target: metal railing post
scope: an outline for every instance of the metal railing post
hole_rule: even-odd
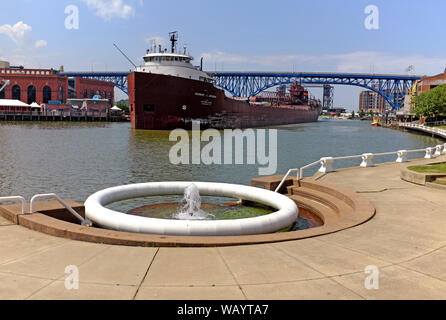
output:
[[[407,150],[401,150],[397,152],[398,158],[397,156],[396,162],[399,163],[407,162],[408,161],[407,158],[407,152],[408,154]]]
[[[0,197],[0,202],[13,201],[20,201],[21,203],[22,209],[21,207],[22,215],[24,215],[26,214],[26,201],[24,197],[18,196],[12,196],[10,197]]]
[[[275,190],[274,192],[279,192],[286,180],[294,170],[295,171],[297,172],[297,180],[301,179],[300,178],[298,169],[290,169],[284,177],[278,186]]]
[[[437,145],[435,148],[435,153],[434,155],[438,156],[442,154],[444,146],[445,145]]]
[[[433,157],[434,148],[429,147],[425,149],[426,151],[425,157],[423,158],[428,159],[432,159]]]
[[[333,167],[334,159],[333,157],[324,157],[320,159],[321,168],[318,171],[318,172],[325,173],[333,172],[334,171]]]
[[[370,153],[366,153],[362,155],[362,163],[359,165],[362,167],[370,167],[374,166],[373,163],[374,154]]]
[[[92,224],[90,220],[89,219],[85,219],[80,215],[68,204],[56,194],[52,193],[48,194],[42,194],[36,195],[31,198],[30,205],[30,213],[34,213],[36,200],[41,199],[51,199],[51,198],[55,199],[60,203],[71,213],[78,219],[80,220],[82,225],[85,226],[91,226]]]

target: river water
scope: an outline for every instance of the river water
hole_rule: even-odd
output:
[[[28,201],[33,194],[54,192],[63,197],[83,203],[89,195],[105,188],[125,184],[155,181],[208,181],[249,184],[252,177],[258,176],[259,165],[172,165],[169,160],[169,151],[175,143],[169,141],[169,131],[136,131],[131,129],[129,123],[80,123],[58,122],[1,122],[0,127],[0,196],[23,195]],[[277,173],[284,173],[290,168],[300,167],[317,160],[324,156],[335,156],[354,155],[369,152],[384,152],[405,149],[416,149],[443,143],[441,140],[423,135],[398,131],[379,127],[375,128],[365,121],[335,120],[324,120],[320,122],[277,127]],[[117,206],[122,209],[129,209],[148,203],[145,201],[131,200]],[[336,162],[336,167],[359,165],[360,159]],[[396,156],[379,158],[379,161],[394,161]],[[305,173],[312,175],[316,168]],[[417,158],[423,154],[416,154]]]

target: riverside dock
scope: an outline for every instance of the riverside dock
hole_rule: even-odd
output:
[[[425,133],[430,134],[433,136],[439,137],[446,140],[446,129],[438,128],[437,128],[433,126],[427,126],[414,123],[404,123],[400,122],[399,124],[398,122],[398,128],[401,128]],[[446,121],[442,121],[441,124],[446,125]]]
[[[0,111],[0,121],[58,121],[93,122],[124,122],[129,121],[129,118],[119,114],[104,113],[94,112],[78,112],[74,113],[70,112],[24,112],[4,111]]]

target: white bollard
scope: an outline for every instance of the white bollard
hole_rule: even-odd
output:
[[[334,162],[334,161],[332,157],[324,157],[320,159],[321,167],[318,172],[327,173],[335,171],[332,166]]]
[[[366,153],[362,155],[362,162],[360,166],[363,167],[370,167],[374,166],[372,160],[373,162],[374,155],[371,153]]]
[[[435,148],[435,155],[437,156],[441,155],[443,151],[444,145],[437,145]]]
[[[397,153],[398,157],[396,161],[396,162],[401,163],[409,161],[407,159],[407,150],[399,150]]]
[[[434,148],[430,147],[428,148],[426,148],[426,153],[424,158],[427,159],[432,159],[433,157]]]

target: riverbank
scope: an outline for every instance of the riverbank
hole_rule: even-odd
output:
[[[19,299],[185,299],[285,299],[446,299],[446,218],[444,211],[446,201],[445,192],[402,181],[399,176],[401,168],[410,165],[422,165],[433,161],[424,159],[401,163],[387,163],[368,168],[350,168],[319,176],[316,181],[351,189],[369,199],[377,209],[375,217],[362,225],[335,233],[308,239],[269,244],[215,248],[143,248],[103,245],[56,238],[26,229],[1,219],[2,231],[0,235],[3,245],[0,251],[0,276],[2,287],[0,298]],[[79,266],[79,290],[66,290],[64,286],[66,265]],[[364,285],[367,275],[364,271],[367,266],[376,266],[379,273],[379,289],[366,289]],[[444,154],[434,161],[446,160]]]
[[[432,135],[432,137],[438,137],[443,139],[446,140],[446,130],[445,128],[437,127],[433,127],[422,125],[421,125],[414,123],[398,123],[397,126],[399,128],[403,128],[403,129],[416,131]]]
[[[113,113],[87,112],[36,112],[26,111],[22,112],[10,111],[0,111],[0,121],[7,121],[12,122],[17,121],[21,122],[25,121],[34,122],[52,122],[56,121],[75,122],[129,122],[130,120],[129,116]]]

